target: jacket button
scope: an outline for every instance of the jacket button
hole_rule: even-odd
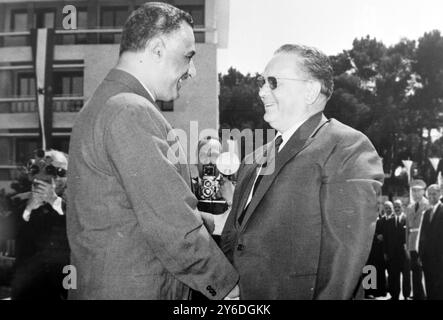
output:
[[[238,244],[237,249],[239,251],[243,251],[245,247],[243,244]]]

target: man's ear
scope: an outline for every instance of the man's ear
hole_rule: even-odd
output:
[[[320,94],[321,90],[321,85],[319,81],[308,81],[307,84],[306,88],[307,88],[305,95],[305,100],[308,105],[313,104],[318,98]]]
[[[160,38],[158,37],[154,37],[156,38],[151,39],[147,44],[146,52],[150,54],[150,55],[154,57],[154,59],[159,59],[164,55],[165,45],[164,41]]]

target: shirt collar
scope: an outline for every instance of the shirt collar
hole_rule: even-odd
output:
[[[280,134],[282,137],[282,142],[280,146],[278,151],[282,150],[282,149],[284,146],[290,139],[297,130],[307,119],[300,121],[295,123],[285,131],[283,133],[279,132],[278,133],[276,136],[277,138]]]
[[[435,212],[440,204],[440,202],[437,202],[433,207],[433,211],[435,214]]]
[[[136,78],[143,87],[148,93],[151,97],[153,101],[156,101],[156,99],[152,93],[146,85],[145,87],[145,85],[136,75],[132,74],[133,77]]]

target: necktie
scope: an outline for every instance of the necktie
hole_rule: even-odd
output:
[[[264,162],[258,171],[258,175],[254,183],[252,190],[252,196],[253,197],[263,177],[263,174],[260,174],[262,168],[267,166],[267,162]],[[275,146],[275,151],[277,155],[280,146],[283,141],[282,136],[280,135],[275,138],[274,142]],[[246,212],[249,205],[249,203],[248,203],[243,210],[239,218],[238,217],[238,222],[241,224],[244,218]],[[252,198],[251,197],[251,202],[252,200]]]
[[[415,207],[415,212],[417,212],[419,208],[419,204],[420,203],[416,202]]]

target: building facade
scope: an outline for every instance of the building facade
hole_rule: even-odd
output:
[[[77,113],[112,67],[117,62],[121,29],[130,12],[146,1],[140,0],[110,0],[42,1],[0,0],[0,188],[8,189],[11,181],[17,177],[17,166],[23,166],[36,149],[42,146],[42,126],[45,127],[50,142],[46,147],[68,151],[70,132]],[[193,127],[197,122],[199,131],[207,128],[218,129],[218,96],[219,88],[217,72],[217,48],[226,47],[228,30],[229,0],[171,0],[165,1],[191,13],[194,19],[197,54],[194,61],[197,69],[197,76],[186,83],[182,89],[180,98],[173,102],[159,102],[162,111],[173,127],[189,132],[191,121],[195,121]],[[75,7],[77,29],[66,29],[63,20],[74,11],[67,11],[67,4]],[[45,77],[45,85],[39,86],[39,61],[46,61],[46,66],[42,69],[50,70],[51,77]],[[51,41],[40,37],[42,30],[52,33]],[[42,121],[42,111],[47,112]],[[45,100],[50,92],[51,100]],[[40,109],[43,103],[46,109]],[[45,126],[44,121],[50,121]],[[39,96],[43,97],[39,103]]]

